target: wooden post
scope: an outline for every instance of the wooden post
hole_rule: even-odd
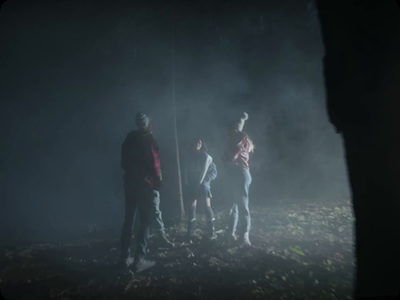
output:
[[[177,163],[178,179],[179,193],[179,197],[181,212],[181,221],[185,221],[185,212],[183,200],[182,181],[181,169],[180,164],[180,160],[179,145],[177,125],[176,103],[175,88],[175,34],[174,17],[173,13],[172,48],[172,63],[171,61],[172,69],[172,92],[173,110],[174,126],[174,130],[176,149],[176,157]]]

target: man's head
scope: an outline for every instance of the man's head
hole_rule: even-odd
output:
[[[138,112],[135,119],[136,126],[137,124],[138,129],[143,129],[145,130],[149,128],[150,124],[150,118],[146,115],[144,113]]]

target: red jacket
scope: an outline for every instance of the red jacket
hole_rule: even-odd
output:
[[[152,134],[143,130],[136,130],[129,133],[122,145],[121,154],[121,166],[125,172],[124,178],[126,183],[141,184],[146,183],[153,189],[159,189],[161,184],[162,177],[161,174],[159,154],[159,148]]]
[[[242,132],[233,132],[229,138],[228,143],[223,159],[225,163],[230,164],[239,165],[249,169],[249,160],[250,144],[248,140]]]

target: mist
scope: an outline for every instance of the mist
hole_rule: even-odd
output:
[[[93,1],[70,2],[66,1],[14,1],[5,2],[0,12],[0,51],[1,189],[2,217],[0,223],[1,239],[6,242],[22,239],[42,239],[81,234],[92,224],[105,228],[117,228],[122,222],[124,200],[120,159],[120,147],[127,133],[135,128],[134,117],[137,112],[144,112],[152,118],[153,133],[160,147],[163,184],[161,191],[161,207],[166,219],[179,216],[179,199],[174,132],[173,91],[176,98],[177,126],[181,157],[185,155],[186,146],[191,137],[203,137],[217,166],[219,175],[213,186],[213,204],[217,210],[228,209],[229,200],[224,197],[226,188],[221,157],[224,150],[227,124],[238,119],[243,110],[250,115],[244,128],[257,146],[249,159],[253,180],[250,193],[250,206],[278,206],[283,203],[327,202],[350,198],[341,139],[329,122],[326,111],[322,65],[323,49],[320,30],[313,1],[270,1],[259,6],[239,1],[174,1],[116,1],[112,3]]]

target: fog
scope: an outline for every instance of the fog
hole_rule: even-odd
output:
[[[272,206],[285,202],[329,201],[350,198],[341,139],[329,122],[326,111],[322,71],[323,49],[319,25],[313,1],[269,1],[261,6],[248,1],[89,1],[28,1],[10,0],[3,5],[0,12],[0,105],[1,135],[0,164],[2,218],[0,222],[1,240],[36,239],[78,234],[87,230],[88,225],[93,224],[106,228],[122,224],[123,200],[122,170],[120,166],[120,147],[127,133],[135,128],[134,117],[137,112],[144,112],[152,118],[154,135],[160,147],[163,182],[161,193],[162,209],[166,219],[179,215],[179,201],[173,114],[173,75],[175,80],[176,111],[181,158],[189,139],[198,136],[203,138],[219,170],[219,176],[213,184],[213,203],[217,210],[228,208],[229,199],[225,199],[224,170],[220,159],[224,150],[227,123],[238,119],[243,110],[250,115],[244,129],[254,141],[256,148],[249,161],[253,179],[250,194],[250,207],[259,205]]]

